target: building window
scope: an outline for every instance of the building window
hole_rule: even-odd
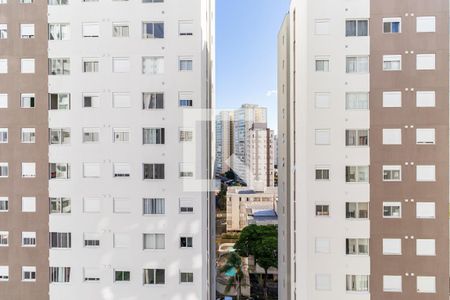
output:
[[[369,94],[365,92],[352,92],[350,93],[346,93],[346,110],[368,110],[369,108]]]
[[[84,247],[99,247],[100,245],[100,234],[96,233],[84,233]]]
[[[98,23],[83,23],[82,26],[82,36],[85,38],[95,38],[100,36],[100,27]]]
[[[114,233],[113,241],[114,247],[115,248],[129,248],[130,246],[130,238],[128,234],[124,233]]]
[[[9,244],[9,232],[5,231],[0,231],[0,247],[7,247]]]
[[[417,128],[416,131],[416,144],[423,145],[430,145],[435,144],[435,129],[433,128]]]
[[[315,132],[315,145],[330,145],[331,136],[330,129],[316,129]]]
[[[0,94],[0,108],[7,108],[8,106],[8,95],[6,94]]]
[[[162,3],[165,1],[163,0],[142,0],[143,3]]]
[[[366,129],[360,129],[358,130],[346,130],[346,146],[368,146],[368,142],[369,138],[368,137],[369,131]]]
[[[165,234],[143,234],[143,249],[165,249]]]
[[[347,291],[358,292],[368,292],[369,290],[369,276],[367,275],[346,275],[346,289]]]
[[[193,283],[194,281],[194,274],[191,272],[180,272],[180,283]]]
[[[179,60],[179,71],[192,71],[193,69],[193,59],[188,57],[180,57]]]
[[[401,18],[383,18],[383,32],[386,33],[401,33]]]
[[[7,178],[9,175],[9,167],[7,162],[0,162],[0,178]]]
[[[179,168],[179,174],[180,178],[190,178],[194,177],[194,168],[192,164],[190,163],[180,163]]]
[[[143,93],[143,110],[147,110],[162,109],[164,108],[164,93]]]
[[[316,238],[315,241],[315,253],[322,254],[326,254],[330,253],[331,244],[331,240],[328,238]]]
[[[71,199],[66,197],[52,197],[54,198],[49,198],[50,208],[50,214],[70,214],[71,212]]]
[[[22,93],[21,96],[21,108],[34,108],[35,106],[35,94],[31,93]]]
[[[50,232],[49,239],[50,237],[50,248],[71,248],[71,233],[69,232]]]
[[[383,166],[383,181],[401,181],[401,166],[399,165],[391,165],[387,166]]]
[[[100,95],[97,93],[85,93],[87,94],[83,94],[82,99],[83,97],[83,107],[86,108],[96,108],[100,106]]]
[[[126,108],[131,107],[131,101],[130,94],[126,92],[125,93],[121,92],[115,92],[112,94],[113,100],[113,107],[116,108]]]
[[[329,205],[325,205],[321,204],[319,205],[315,205],[315,215],[318,216],[330,216]]]
[[[434,16],[422,16],[416,18],[416,30],[418,33],[427,32],[436,32],[436,17]]]
[[[49,75],[70,75],[70,58],[50,58],[49,61]]]
[[[87,58],[83,59],[83,73],[95,73],[99,72],[99,63],[98,59],[94,58]]]
[[[143,280],[144,285],[146,285],[165,284],[165,270],[163,269],[144,269],[143,272],[144,279]]]
[[[113,128],[113,142],[116,143],[128,143],[130,139],[130,129],[128,128]]]
[[[179,26],[179,35],[182,36],[192,36],[194,31],[194,24],[192,20],[188,20],[184,21],[179,21],[178,28]]]
[[[49,40],[69,40],[70,38],[70,24],[58,23],[54,23],[56,24],[49,24]]]
[[[194,212],[194,207],[193,200],[191,199],[180,199],[179,202],[179,212],[183,214],[192,213]]]
[[[402,63],[401,62],[401,55],[384,55],[383,58],[383,71],[400,71]]]
[[[417,70],[435,70],[435,54],[417,54],[416,59],[416,66]]]
[[[83,143],[95,143],[99,142],[100,128],[83,128]]]
[[[131,169],[130,164],[126,163],[114,163],[113,168],[113,177],[130,177]]]
[[[164,179],[165,177],[165,168],[164,164],[143,164],[143,174],[144,179]]]
[[[419,107],[435,107],[435,97],[436,99],[435,91],[417,91],[416,94],[416,106]]]
[[[60,93],[56,94],[49,94],[49,110],[69,110],[71,101],[70,100],[70,94],[64,93]]]
[[[179,95],[179,106],[182,107],[192,107],[193,105],[193,93],[189,92],[180,92]]]
[[[36,212],[36,197],[22,197],[22,212]]]
[[[0,212],[8,212],[9,208],[9,201],[8,197],[0,197]]]
[[[114,208],[113,206],[114,213],[122,213],[122,214],[131,212],[130,207],[130,202],[129,198],[119,197],[115,197],[114,200]]]
[[[349,255],[368,255],[369,253],[369,239],[346,239],[346,254]]]
[[[384,275],[383,278],[383,291],[386,292],[402,292],[402,276],[392,275]]]
[[[192,248],[193,246],[193,238],[191,237],[180,237],[180,248]]]
[[[6,59],[0,59],[0,74],[7,74],[8,72],[8,60]]]
[[[316,167],[315,172],[315,179],[318,180],[329,180],[330,178],[330,172],[329,168],[320,167]]]
[[[328,19],[316,19],[315,22],[315,35],[327,35],[329,34],[330,24],[330,20]]]
[[[145,74],[155,75],[158,74],[163,74],[164,72],[164,57],[160,57],[156,56],[154,57],[143,57],[142,60],[142,73]]]
[[[129,24],[127,23],[113,23],[113,37],[129,37]]]
[[[35,59],[21,59],[21,73],[24,74],[31,74],[35,73]]]
[[[383,217],[386,218],[401,218],[402,214],[401,207],[401,202],[383,202]]]
[[[346,166],[346,182],[349,183],[359,182],[362,183],[368,182],[369,178],[369,167],[367,166]]]
[[[35,143],[36,137],[35,128],[22,128],[21,131],[21,142],[24,143]]]
[[[435,218],[436,206],[434,202],[416,202],[416,218],[421,219],[433,219]]]
[[[416,239],[416,255],[419,256],[436,256],[436,251],[435,247],[436,242],[435,239]]]
[[[349,219],[368,219],[369,204],[366,202],[347,202],[346,205],[346,218]]]
[[[30,39],[35,37],[35,25],[33,24],[20,24],[20,35],[22,39]]]
[[[383,129],[382,133],[383,135],[383,144],[386,145],[401,145],[402,141],[402,134],[401,129]]]
[[[68,4],[68,0],[48,0],[48,4],[51,5],[66,5]]]
[[[0,143],[8,143],[8,128],[0,128]]]
[[[128,57],[114,57],[113,60],[113,72],[116,73],[126,73],[130,72],[130,62]]]
[[[165,144],[165,129],[163,128],[143,128],[143,143],[144,145],[149,144]]]
[[[383,107],[393,108],[394,107],[401,107],[402,105],[402,93],[399,91],[389,91],[387,92],[383,92]]]
[[[34,163],[22,163],[22,178],[35,178],[36,176],[36,164]]]
[[[435,165],[417,165],[416,168],[416,180],[419,182],[432,182],[436,181],[436,169]]]
[[[66,163],[50,163],[49,166],[49,178],[52,179],[69,179],[70,177],[70,165]]]
[[[368,56],[353,56],[351,57],[346,57],[346,73],[368,73],[369,71],[369,61]]]
[[[384,238],[382,241],[382,247],[383,255],[401,255],[402,253],[402,241],[401,239],[391,238]]]
[[[316,72],[329,72],[330,70],[330,63],[329,58],[316,58],[315,61],[315,68]]]
[[[0,266],[0,281],[8,281],[9,279],[9,266]]]
[[[130,280],[130,271],[119,270],[115,270],[114,273],[114,281],[117,282],[129,282]]]
[[[143,22],[142,27],[143,25],[143,38],[146,39],[160,39],[164,38],[164,23],[160,22]]]
[[[101,177],[101,167],[100,163],[83,163],[83,177],[86,178],[97,178]]]
[[[417,293],[436,293],[436,277],[434,276],[417,276],[416,279],[417,289]]]
[[[180,129],[179,134],[179,141],[182,142],[191,142],[193,139],[193,131],[191,130],[184,129]]]
[[[361,20],[346,20],[346,36],[348,37],[361,36],[368,36],[368,20],[363,19]]]
[[[50,267],[49,276],[50,274],[50,283],[66,283],[70,282],[70,274],[71,268],[69,267]]]
[[[161,215],[165,214],[165,199],[163,198],[144,198],[143,201],[143,214],[146,215]]]
[[[23,266],[22,269],[22,281],[25,282],[35,282],[36,280],[36,267],[32,266]]]
[[[8,34],[6,33],[8,32],[7,28],[7,24],[0,24],[0,39],[7,39]]]
[[[62,128],[60,129],[49,129],[49,137],[50,141],[48,142],[52,145],[61,144],[70,144],[70,142],[71,132],[69,128]]]
[[[83,272],[84,274],[84,281],[87,282],[96,282],[100,281],[100,270],[97,268],[84,268]]]

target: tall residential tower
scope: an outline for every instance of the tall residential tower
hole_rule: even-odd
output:
[[[279,162],[279,190],[280,246],[279,269],[287,272],[279,274],[280,299],[328,299],[409,299],[449,299],[449,14],[449,1],[391,0],[294,0],[278,36],[279,58]]]
[[[2,0],[0,4],[0,279],[0,299],[120,299],[137,300],[152,297],[156,299],[208,299],[210,286],[210,192],[213,159],[211,110],[214,106],[214,0],[141,0],[117,1],[49,0],[48,4],[37,0]]]

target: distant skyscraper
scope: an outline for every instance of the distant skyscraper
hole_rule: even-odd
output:
[[[216,173],[224,173],[230,170],[231,164],[231,157],[234,151],[234,128],[233,121],[234,111],[221,111],[216,117]]]

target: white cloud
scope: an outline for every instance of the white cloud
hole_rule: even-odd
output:
[[[269,90],[266,92],[266,96],[269,97],[276,96],[277,94],[277,90]]]

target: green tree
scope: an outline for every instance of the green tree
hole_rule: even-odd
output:
[[[242,264],[242,260],[240,256],[234,252],[231,252],[228,256],[226,264],[220,269],[220,273],[225,273],[231,269],[237,270],[236,271],[235,275],[230,277],[226,287],[225,292],[227,293],[232,289],[230,288],[235,288],[237,295],[237,300],[240,300],[242,287],[244,279],[244,276]]]
[[[267,279],[268,275],[268,269],[271,267],[278,267],[278,244],[277,240],[278,234],[278,230],[276,226],[270,225],[259,226],[257,225],[249,225],[243,229],[237,242],[234,247],[240,256],[245,257],[253,256],[255,264],[259,265],[260,267],[264,269],[263,285],[264,293],[264,298],[268,299]]]

